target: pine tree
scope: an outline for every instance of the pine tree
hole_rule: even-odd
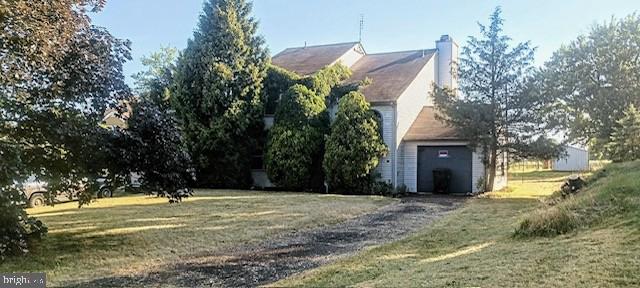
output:
[[[351,92],[339,99],[338,111],[334,122],[331,127],[331,134],[327,141],[323,164],[329,188],[333,191],[362,194],[371,192],[369,188],[373,181],[372,172],[378,164],[380,157],[384,156],[387,150],[380,134],[376,116],[362,94],[358,92]]]
[[[519,155],[521,148],[526,148],[540,133],[542,127],[539,123],[542,104],[534,89],[530,89],[527,81],[532,72],[533,55],[534,51],[529,42],[520,43],[514,46],[510,45],[511,39],[503,33],[503,20],[499,6],[491,16],[489,27],[479,24],[481,37],[470,37],[467,45],[462,48],[460,63],[456,63],[462,97],[457,97],[451,89],[435,87],[433,93],[437,109],[444,114],[440,117],[457,129],[462,137],[470,140],[470,145],[480,148],[483,152],[483,162],[485,166],[484,191],[492,191],[499,154],[505,152]]]
[[[183,127],[188,148],[197,170],[197,178],[200,185],[212,187],[246,187],[251,184],[250,166],[252,150],[256,145],[253,135],[261,132],[263,128],[262,117],[263,111],[260,97],[263,79],[266,73],[268,58],[263,39],[256,34],[257,22],[250,16],[252,5],[244,0],[210,0],[204,3],[203,13],[200,17],[198,27],[179,61],[172,96],[172,102]]]
[[[611,160],[616,162],[631,161],[640,159],[640,112],[636,109],[634,105],[630,105],[624,112],[624,116],[617,121],[617,125],[615,125],[607,146]]]

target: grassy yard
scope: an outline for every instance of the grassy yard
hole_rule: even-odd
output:
[[[270,193],[239,191],[200,191],[180,204],[169,205],[166,199],[139,195],[99,200],[78,210],[77,203],[67,203],[45,208],[28,209],[28,213],[44,221],[49,227],[49,235],[29,256],[10,259],[0,266],[1,272],[20,271],[45,271],[49,282],[53,285],[63,285],[72,281],[84,281],[106,276],[123,275],[145,271],[181,257],[189,257],[236,245],[259,241],[283,233],[335,223],[376,209],[397,200],[374,196],[350,196],[292,193]]]
[[[511,174],[511,189],[493,193],[468,201],[465,206],[413,236],[397,242],[377,247],[331,265],[305,272],[274,284],[280,286],[339,287],[345,286],[364,287],[578,287],[612,287],[617,286],[638,287],[640,283],[640,236],[638,226],[628,224],[634,219],[615,217],[570,233],[554,237],[517,238],[512,235],[520,222],[530,214],[541,209],[547,209],[540,199],[556,191],[567,173],[544,171],[538,172],[531,171]],[[636,186],[630,190],[637,195],[634,201],[640,202],[640,188]],[[640,176],[627,175],[637,183]],[[635,170],[640,170],[640,165],[636,165]],[[601,185],[594,185],[596,190]]]

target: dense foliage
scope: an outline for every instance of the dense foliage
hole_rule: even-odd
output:
[[[331,126],[331,133],[326,143],[326,150],[323,164],[327,182],[330,190],[344,193],[369,194],[375,179],[372,174],[373,170],[377,167],[380,157],[384,156],[388,150],[384,143],[380,134],[378,118],[372,110],[362,94],[358,92],[352,92],[339,99],[338,110],[335,120]]]
[[[129,43],[114,37],[105,29],[91,25],[86,10],[99,11],[106,1],[97,0],[19,1],[0,1],[0,72],[0,125],[1,185],[0,202],[2,206],[2,237],[0,243],[3,253],[23,251],[33,236],[44,230],[38,221],[27,217],[16,202],[23,197],[14,190],[29,174],[46,183],[51,197],[64,191],[78,191],[81,205],[91,200],[93,194],[80,188],[92,186],[95,179],[109,169],[109,164],[98,160],[108,158],[109,150],[105,138],[109,136],[99,125],[107,108],[115,107],[130,95],[122,74],[122,63],[129,59]]]
[[[611,160],[616,162],[631,161],[640,159],[640,111],[637,110],[634,105],[630,105],[624,112],[623,117],[616,122],[612,132],[608,143],[606,147]]]
[[[178,49],[169,47],[161,47],[159,51],[155,52],[148,56],[141,59],[141,63],[147,68],[131,76],[135,81],[135,88],[134,92],[141,97],[159,105],[163,109],[169,109],[171,94],[171,87],[173,84],[175,72],[175,64],[178,54]]]
[[[181,131],[177,128],[177,122],[171,110],[164,110],[156,103],[144,98],[139,101],[134,102],[132,106],[132,114],[128,121],[127,129],[123,131],[125,140],[122,160],[126,162],[120,167],[126,167],[128,173],[135,172],[141,174],[141,184],[144,189],[160,196],[167,196],[171,202],[179,201],[183,198],[192,194],[193,175],[191,169],[191,161],[188,154],[184,148]]]
[[[300,79],[282,95],[277,108],[274,121],[274,126],[269,132],[265,157],[265,162],[267,173],[271,181],[278,186],[288,189],[303,190],[321,190],[324,182],[324,175],[322,165],[325,138],[329,131],[329,115],[327,109],[327,101],[332,89],[337,87],[352,74],[345,65],[337,64],[324,68],[310,76]],[[271,87],[271,91],[279,91]]]
[[[568,45],[555,52],[540,74],[543,84],[540,88],[547,97],[548,111],[551,120],[568,131],[567,136],[572,140],[588,143],[596,150],[603,151],[620,119],[624,116],[625,109],[632,104],[638,107],[640,103],[640,46],[640,14],[636,13],[621,19],[594,26],[587,35],[580,36]]]
[[[534,49],[530,47],[530,42],[520,43],[512,47],[510,43],[511,39],[503,34],[503,21],[500,8],[497,8],[490,18],[489,27],[480,24],[481,38],[471,37],[466,45],[462,49],[460,63],[456,63],[462,97],[458,98],[453,91],[447,88],[434,87],[434,95],[436,106],[441,113],[441,118],[458,129],[463,139],[470,139],[472,146],[481,147],[484,156],[483,160],[487,173],[483,179],[485,192],[493,190],[497,164],[502,156],[498,153],[523,154],[528,146],[542,130],[541,119],[542,101],[527,82],[527,78],[531,75]]]
[[[267,172],[271,181],[279,187],[298,190],[312,188],[318,188],[318,179],[312,179],[314,175],[318,175],[317,168],[320,164],[324,147],[324,137],[328,133],[329,117],[326,109],[325,100],[313,91],[302,85],[296,84],[289,89],[283,96],[277,109],[275,117],[275,124],[269,132],[268,148],[265,157]],[[323,178],[319,178],[320,184]]]
[[[203,11],[197,28],[192,39],[178,61],[171,99],[184,133],[187,146],[195,165],[198,182],[201,186],[216,187],[248,187],[251,183],[250,171],[252,150],[258,145],[255,135],[263,132],[261,91],[262,83],[266,74],[268,58],[263,39],[256,35],[257,23],[250,15],[252,5],[243,0],[210,0],[205,2]]]
[[[264,80],[262,94],[263,92],[263,101],[265,114],[270,115],[275,114],[279,102],[286,91],[300,80],[300,77],[294,73],[273,65],[269,65],[266,78]]]

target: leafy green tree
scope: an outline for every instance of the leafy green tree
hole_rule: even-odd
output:
[[[591,144],[594,150],[603,150],[610,139],[618,120],[624,116],[625,110],[630,105],[640,106],[640,62],[637,57],[640,53],[640,14],[634,13],[622,19],[609,21],[602,24],[594,25],[588,35],[582,35],[557,51],[545,65],[540,76],[544,84],[541,88],[546,96],[549,117],[559,126],[567,130],[569,139]]]
[[[613,128],[609,141],[606,147],[611,160],[616,162],[631,161],[640,159],[640,111],[637,110],[634,105],[629,105],[629,107],[625,110],[622,118],[618,120]]]
[[[491,16],[489,27],[479,24],[481,37],[471,37],[462,50],[460,61],[457,65],[457,73],[459,78],[461,97],[456,97],[456,92],[446,88],[434,87],[433,93],[437,108],[440,113],[440,118],[457,128],[464,139],[469,139],[471,147],[481,147],[486,172],[484,184],[485,191],[492,191],[500,154],[506,152],[514,154],[523,153],[522,149],[536,137],[543,127],[540,116],[543,105],[537,94],[527,80],[532,73],[532,64],[534,51],[529,42],[522,43],[512,46],[509,37],[503,34],[503,21],[499,6]]]
[[[324,144],[324,136],[328,133],[329,117],[326,108],[325,99],[319,96],[313,91],[300,84],[295,84],[283,96],[280,102],[275,115],[275,123],[269,133],[268,147],[265,159],[265,163],[270,180],[279,187],[298,190],[312,188],[317,188],[318,183],[313,183],[313,175],[317,175],[316,171],[321,162]]]
[[[192,194],[191,186],[193,181],[190,158],[184,147],[182,136],[172,111],[164,109],[157,103],[144,98],[132,104],[132,115],[127,120],[127,129],[122,131],[123,135],[120,148],[121,153],[117,154],[123,162],[120,167],[126,167],[126,175],[135,172],[141,174],[141,186],[147,191],[169,198],[170,202],[177,202]]]
[[[0,205],[2,209],[0,247],[1,254],[25,251],[32,235],[40,235],[44,230],[37,220],[28,217],[16,203],[22,196],[17,190],[21,182],[30,174],[49,184],[47,188],[52,197],[56,194],[92,185],[95,179],[108,168],[110,164],[97,161],[109,153],[107,144],[104,140],[105,132],[99,125],[107,108],[115,107],[131,94],[122,76],[122,63],[129,59],[129,42],[114,38],[106,29],[91,25],[87,11],[99,11],[106,1],[67,0],[38,2],[17,0],[0,2],[0,24],[3,28],[0,32],[0,154],[2,158],[0,166]],[[92,197],[91,191],[83,191],[80,195],[80,205],[89,202]]]
[[[169,108],[170,89],[174,79],[176,61],[178,54],[178,49],[171,47],[161,47],[159,51],[155,52],[148,56],[141,59],[141,63],[146,67],[146,70],[137,73],[131,76],[135,82],[135,88],[134,92],[140,96],[165,108]]]
[[[288,80],[280,82],[285,86],[292,81],[297,82],[283,94],[278,94],[280,98],[275,115],[274,126],[269,132],[265,158],[266,169],[270,179],[273,183],[280,187],[297,190],[304,189],[321,190],[324,180],[322,161],[324,153],[324,140],[329,130],[329,116],[326,103],[330,103],[330,94],[336,89],[351,75],[351,71],[344,65],[338,64],[323,68],[310,76],[298,79],[293,74],[283,78]],[[268,84],[272,93],[282,91],[276,85]]]
[[[371,186],[375,180],[371,172],[377,167],[380,157],[384,156],[388,150],[380,134],[377,117],[362,94],[358,92],[350,92],[339,100],[337,116],[331,127],[331,133],[327,141],[323,165],[330,190],[346,193],[366,194],[371,192]]]
[[[263,39],[256,35],[257,23],[250,15],[252,5],[244,0],[210,0],[205,2],[203,11],[197,28],[185,51],[178,61],[171,101],[181,123],[188,149],[194,162],[198,180],[200,185],[214,187],[248,187],[251,183],[250,169],[252,150],[257,146],[256,135],[263,132],[263,108],[261,98],[261,88],[267,69],[268,58]]]
[[[269,65],[266,78],[265,78],[263,86],[263,99],[265,114],[275,114],[279,102],[283,95],[290,87],[299,82],[300,77],[294,73],[273,65]]]

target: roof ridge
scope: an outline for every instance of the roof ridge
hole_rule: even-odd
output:
[[[290,49],[310,48],[318,47],[335,46],[350,44],[355,45],[355,44],[359,44],[361,42],[355,41],[353,42],[345,42],[328,44],[312,45],[303,46],[295,47],[288,47],[283,50],[284,51]]]
[[[411,50],[397,51],[387,52],[371,53],[365,54],[368,55],[379,55],[392,54],[396,54],[414,52],[419,52],[423,51],[428,52],[434,52],[438,50],[435,48],[431,48],[429,49],[417,49]]]

